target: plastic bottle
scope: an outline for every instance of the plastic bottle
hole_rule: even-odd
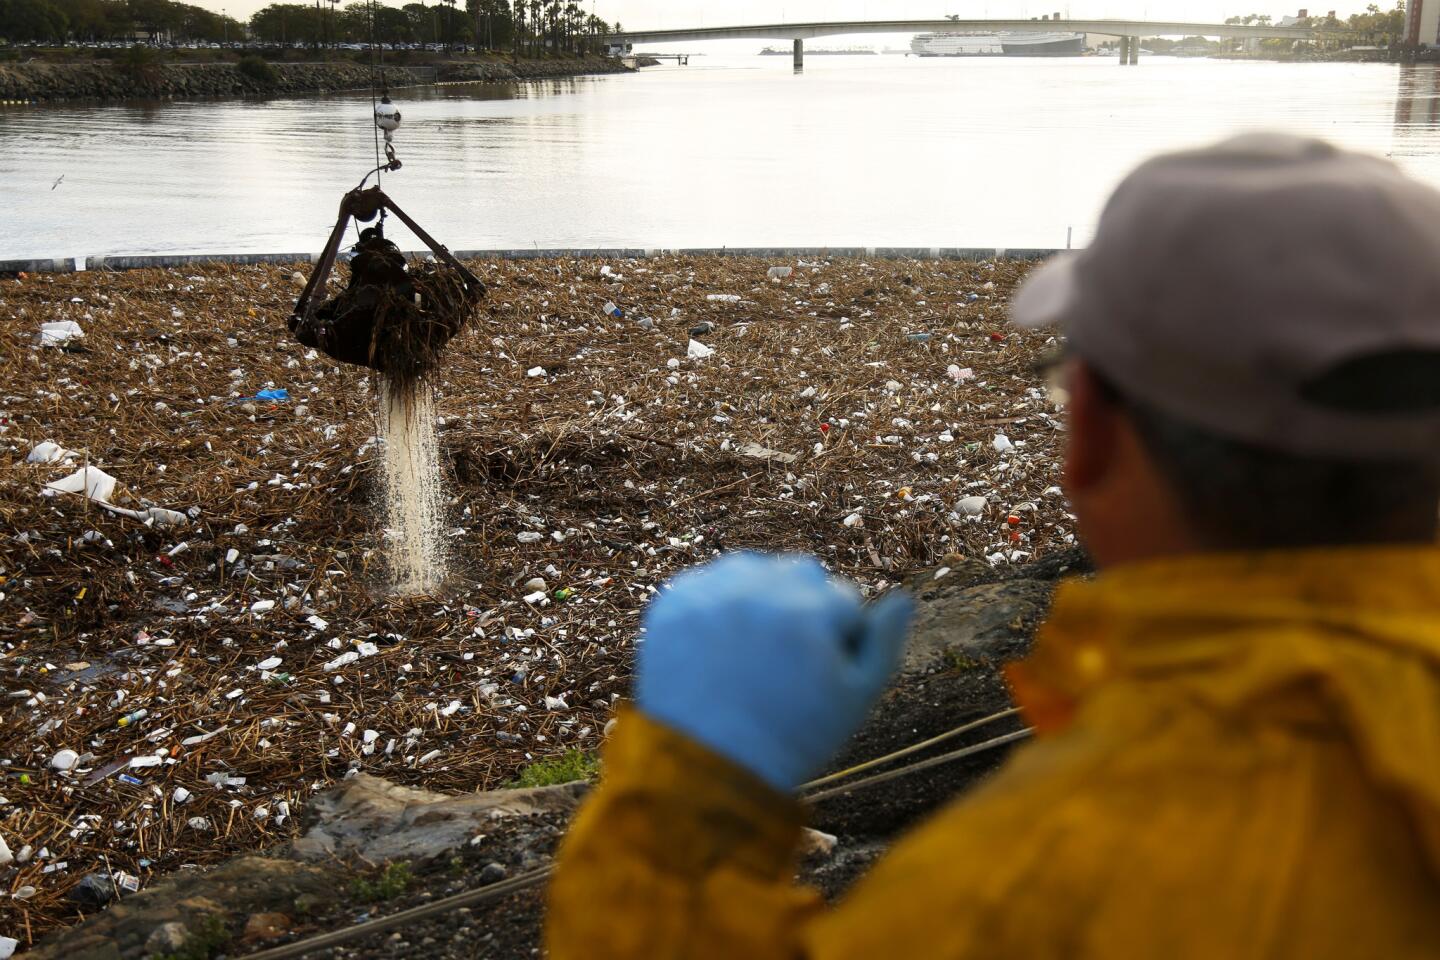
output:
[[[119,719],[117,726],[122,728],[137,723],[148,716],[148,710],[142,708],[124,716]]]

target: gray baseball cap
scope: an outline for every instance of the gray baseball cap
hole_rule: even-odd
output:
[[[1239,136],[1211,147],[1159,156],[1132,171],[1109,199],[1091,247],[1054,258],[1033,272],[1011,301],[1011,320],[1028,329],[1059,325],[1074,352],[1130,399],[1221,436],[1293,454],[1342,459],[1440,460],[1440,192],[1409,178],[1387,160],[1343,150],[1319,140],[1266,134]]]

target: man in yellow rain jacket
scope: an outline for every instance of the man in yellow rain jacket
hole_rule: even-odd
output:
[[[650,605],[637,667],[635,706],[623,715],[608,746],[605,778],[566,840],[551,891],[547,938],[552,960],[635,958],[1308,958],[1440,956],[1440,552],[1435,547],[1440,481],[1440,197],[1385,162],[1294,137],[1252,136],[1147,162],[1122,183],[1107,205],[1091,248],[1038,269],[1011,305],[1016,323],[1064,329],[1068,432],[1064,479],[1079,529],[1102,573],[1061,587],[1032,656],[1012,672],[1014,695],[1039,733],[989,781],[903,840],[833,908],[793,883],[793,853],[805,810],[786,795],[823,765],[861,720],[898,658],[909,611],[898,595],[867,608],[814,562],[739,555],[681,576]]]

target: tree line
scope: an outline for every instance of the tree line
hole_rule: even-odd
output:
[[[524,56],[539,56],[549,52],[570,54],[599,53],[605,38],[620,28],[586,12],[579,3],[565,0],[464,0],[436,0],[432,3],[414,2],[398,7],[356,1],[339,8],[340,0],[272,4],[255,13],[247,24],[197,6],[172,0],[0,0],[0,42],[45,42],[164,41],[173,43],[237,41],[247,39],[267,44],[315,46],[352,43],[467,45]]]
[[[251,36],[265,43],[287,44],[297,42],[346,43],[421,44],[472,45],[486,50],[509,51],[522,56],[537,56],[547,52],[574,54],[599,52],[605,37],[619,28],[587,13],[578,3],[559,0],[467,0],[462,9],[458,0],[439,0],[429,5],[419,1],[394,7],[355,1],[335,10],[336,0],[325,0],[325,4],[274,3],[257,12],[250,20]]]
[[[243,25],[235,19],[189,4],[165,0],[0,0],[0,42],[85,42],[142,40],[166,37],[179,41],[219,42],[225,39],[240,39],[243,34]]]
[[[1369,4],[1364,12],[1354,14],[1343,20],[1336,17],[1332,11],[1323,17],[1313,16],[1297,20],[1298,25],[1323,28],[1329,32],[1328,42],[1343,46],[1359,46],[1396,47],[1403,43],[1405,31],[1405,0],[1400,0],[1392,9],[1384,10],[1374,3]],[[1226,24],[1268,25],[1273,21],[1269,15],[1252,14],[1242,17],[1233,17],[1226,19]],[[1292,41],[1268,41],[1262,41],[1262,46],[1279,44],[1290,45]]]

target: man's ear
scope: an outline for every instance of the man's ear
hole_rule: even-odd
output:
[[[1083,360],[1071,357],[1065,364],[1064,374],[1068,399],[1066,409],[1068,432],[1064,469],[1065,486],[1071,495],[1081,494],[1104,482],[1112,468],[1118,442],[1122,413],[1112,394]]]

